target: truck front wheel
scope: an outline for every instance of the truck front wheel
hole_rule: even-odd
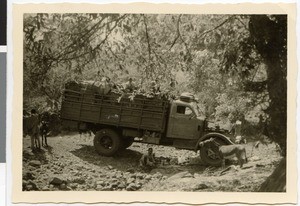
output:
[[[222,163],[222,161],[218,153],[219,152],[212,149],[213,148],[205,147],[204,145],[204,147],[200,149],[200,156],[202,161],[207,164],[213,166],[220,166]],[[226,145],[226,143],[220,139],[216,138],[218,143],[221,145]]]
[[[121,140],[120,135],[116,132],[110,129],[103,129],[99,131],[98,131],[95,136],[94,139],[94,146],[98,154],[105,156],[112,156],[120,149],[121,145]]]

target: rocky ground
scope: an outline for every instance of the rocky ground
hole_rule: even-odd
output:
[[[33,153],[30,148],[30,139],[27,135],[23,140],[23,190],[28,191],[36,190],[47,191],[62,190],[87,191],[154,191],[256,191],[261,183],[269,176],[280,161],[280,157],[274,144],[267,145],[262,145],[257,149],[253,149],[253,143],[249,142],[246,146],[248,161],[242,169],[235,166],[236,162],[234,159],[227,163],[227,169],[225,172],[222,168],[206,166],[202,163],[199,155],[192,151],[181,150],[170,147],[151,145],[154,149],[155,155],[159,163],[157,167],[149,172],[141,171],[138,167],[138,161],[150,145],[138,143],[134,143],[132,146],[113,157],[104,157],[97,154],[93,147],[93,136],[74,134],[66,134],[53,137],[48,137],[48,147],[44,147],[39,151]]]

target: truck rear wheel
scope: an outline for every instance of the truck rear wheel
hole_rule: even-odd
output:
[[[220,166],[222,163],[222,161],[218,153],[218,151],[214,151],[213,149],[204,146],[204,147],[200,149],[200,156],[202,161],[207,164],[213,166]],[[216,141],[221,145],[226,145],[226,143],[220,139],[216,137]]]
[[[110,129],[103,129],[99,131],[98,131],[95,136],[94,139],[94,146],[98,154],[105,156],[112,156],[120,149],[121,145],[121,140],[120,135],[116,132]]]

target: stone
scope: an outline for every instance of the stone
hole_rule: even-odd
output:
[[[111,182],[118,182],[118,179],[117,178],[113,178],[112,180],[111,178]]]
[[[119,184],[117,183],[119,182],[114,182],[112,183],[111,184],[111,188],[117,188]]]
[[[190,158],[189,160],[189,164],[192,165],[199,165],[203,163],[204,162],[202,162],[200,157],[196,157],[194,158]]]
[[[126,187],[127,192],[128,191],[135,191],[137,189],[135,184],[134,183],[132,183],[130,184]]]
[[[64,181],[56,177],[54,177],[50,182],[50,184],[60,186],[63,182]]]
[[[209,186],[205,185],[207,184],[201,183],[196,185],[191,189],[196,190],[201,190],[209,188]]]
[[[136,178],[136,174],[132,174],[131,173],[130,178]]]
[[[28,191],[33,191],[33,186],[31,184],[27,184],[25,187],[25,190]]]
[[[178,163],[178,159],[176,158],[171,158],[170,161],[170,165],[177,165]]]
[[[75,168],[79,171],[82,171],[82,167],[81,166],[77,166],[77,168]]]
[[[97,185],[96,190],[102,190],[103,188],[103,186],[101,185]]]
[[[34,180],[35,178],[35,176],[30,172],[25,172],[23,175],[23,180]]]
[[[79,178],[72,179],[74,180],[72,182],[80,184],[84,184],[85,183],[85,179],[83,177],[79,177]]]
[[[39,190],[37,186],[34,182],[30,180],[26,185],[26,190],[29,191],[38,191]]]
[[[247,159],[250,161],[258,161],[262,159],[257,156],[254,156]]]
[[[109,186],[105,186],[107,187],[103,187],[102,190],[103,191],[111,191],[113,189]]]
[[[123,175],[123,176],[127,177],[132,173],[128,172],[125,172]]]
[[[76,183],[71,183],[70,186],[72,189],[76,189],[78,186],[78,184]]]
[[[137,182],[139,183],[136,183],[136,189],[140,189],[142,187],[142,183],[141,182]]]
[[[141,173],[138,173],[136,176],[136,178],[143,179],[145,178],[145,175]]]
[[[29,163],[30,166],[36,167],[40,167],[41,166],[41,162],[38,160],[31,160]]]
[[[61,191],[62,190],[66,190],[67,188],[67,187],[66,183],[62,183],[60,186]]]
[[[128,185],[129,184],[135,182],[135,179],[134,178],[130,178],[128,179],[127,180]]]
[[[50,191],[50,188],[48,186],[44,186],[42,189],[42,191]]]
[[[194,176],[190,173],[186,171],[185,172],[181,172],[174,175],[168,178],[169,182],[170,181],[183,178],[194,178]]]
[[[150,179],[151,181],[152,177],[151,175],[147,175],[145,178],[145,180],[149,181]]]
[[[157,178],[158,179],[162,177],[162,174],[158,172],[156,172],[153,176],[153,178]]]
[[[113,167],[110,165],[109,165],[106,167],[110,170],[113,170]]]
[[[129,173],[134,173],[136,171],[132,168],[130,168],[125,171]]]
[[[104,186],[105,185],[104,181],[97,181],[96,184],[99,185]]]
[[[126,186],[122,181],[118,186],[118,188],[122,189],[125,188],[126,188]]]
[[[181,164],[186,164],[188,161],[186,157],[181,157],[177,158],[177,160],[178,164],[183,165]]]
[[[107,178],[107,175],[103,174],[100,174],[99,177],[102,178]]]

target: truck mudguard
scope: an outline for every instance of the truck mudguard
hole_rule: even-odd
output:
[[[195,146],[195,151],[196,153],[199,147],[199,143],[212,137],[213,137],[223,140],[225,143],[230,144],[234,144],[228,137],[223,134],[215,132],[211,132],[211,133],[206,134],[203,136],[198,140],[196,145]]]

